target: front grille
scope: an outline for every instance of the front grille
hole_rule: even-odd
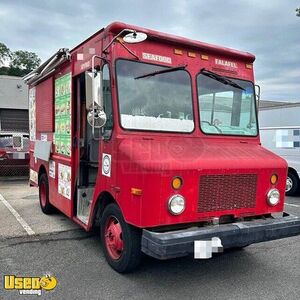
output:
[[[222,174],[218,175],[204,175],[200,176],[200,188],[198,204],[198,213],[208,212],[246,208],[254,208],[256,203],[257,174],[231,174],[227,175]]]

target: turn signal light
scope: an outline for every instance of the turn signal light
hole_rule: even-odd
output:
[[[183,183],[182,179],[179,177],[174,177],[172,181],[172,185],[173,189],[177,190],[180,189]]]
[[[278,178],[277,174],[273,174],[270,179],[272,185],[275,185],[277,183],[278,179]]]

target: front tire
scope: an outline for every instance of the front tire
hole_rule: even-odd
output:
[[[42,210],[44,214],[52,214],[54,211],[54,207],[50,204],[49,199],[49,187],[48,178],[46,174],[45,173],[41,175],[39,181],[39,199],[41,210]]]
[[[134,270],[139,264],[141,260],[141,235],[140,230],[126,223],[118,206],[114,203],[108,205],[104,210],[100,225],[101,239],[105,256],[108,263],[113,269],[120,273],[125,273]]]
[[[289,171],[288,174],[286,186],[286,195],[289,196],[294,196],[297,192],[299,188],[299,179],[293,172]]]

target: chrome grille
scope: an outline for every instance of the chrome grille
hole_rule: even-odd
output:
[[[221,174],[219,175],[204,175],[200,176],[200,187],[198,205],[198,213],[216,211],[240,209],[243,208],[254,208],[256,203],[257,174]]]

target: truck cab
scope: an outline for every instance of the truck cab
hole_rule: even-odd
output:
[[[255,57],[251,54],[116,22],[103,29],[70,51],[62,50],[25,79],[31,87],[32,95],[37,95],[42,88],[47,89],[47,84],[52,85],[46,97],[50,103],[39,97],[34,98],[38,109],[40,102],[52,109],[53,124],[46,128],[37,120],[36,140],[32,141],[31,184],[39,186],[41,207],[45,213],[49,213],[56,207],[88,231],[95,225],[100,225],[100,233],[108,263],[117,271],[125,272],[137,267],[143,252],[159,259],[164,259],[196,253],[197,240],[209,246],[212,251],[234,247],[243,247],[249,244],[299,234],[300,230],[300,219],[283,214],[285,183],[287,166],[285,161],[261,146],[259,137],[253,67]]]

